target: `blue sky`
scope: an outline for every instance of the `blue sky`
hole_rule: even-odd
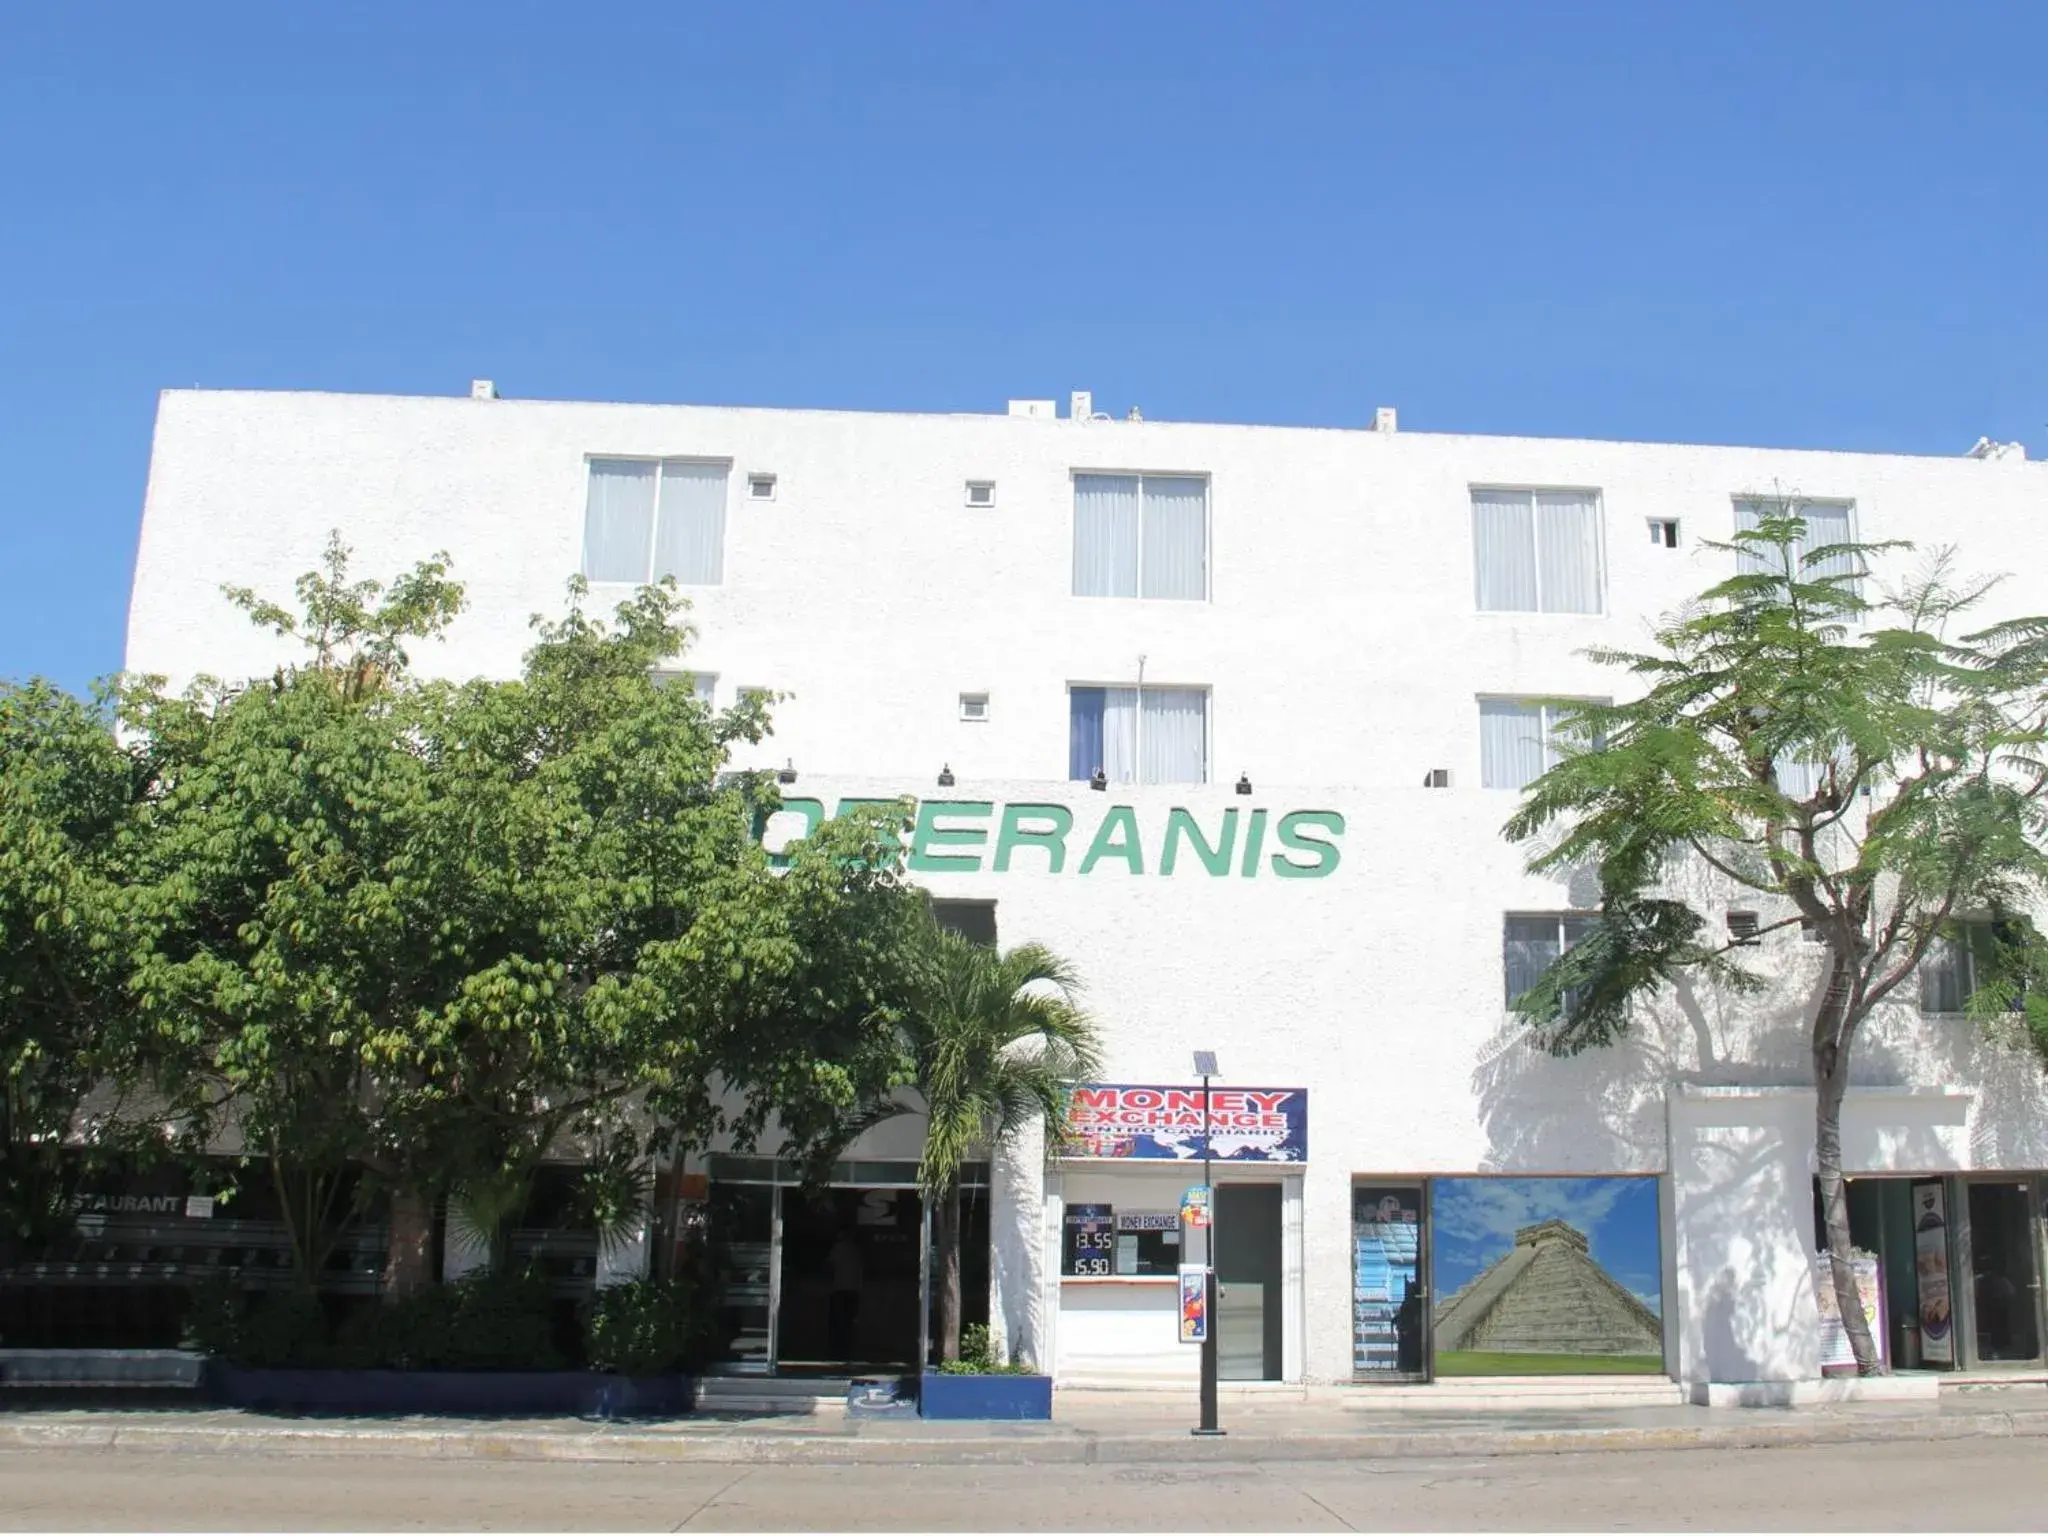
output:
[[[118,663],[157,390],[190,384],[457,393],[479,375],[518,395],[962,410],[1091,387],[1100,407],[1170,418],[1358,425],[1389,403],[1407,428],[1961,452],[1982,433],[2048,450],[2048,208],[2039,68],[2048,51],[2048,7],[2001,4],[1250,6],[1199,1],[1071,5],[415,5],[112,4],[13,6],[0,27],[0,438],[9,492],[0,505],[0,676],[45,672],[74,687]]]
[[[1441,1301],[1509,1251],[1517,1228],[1552,1219],[1564,1220],[1587,1235],[1590,1256],[1613,1277],[1660,1314],[1661,1271],[1656,1180],[1647,1178],[1540,1179],[1456,1178],[1435,1180],[1432,1191],[1433,1294]]]

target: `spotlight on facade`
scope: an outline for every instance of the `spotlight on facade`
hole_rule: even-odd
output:
[[[797,773],[794,768],[792,759],[787,759],[784,768],[778,771],[776,776],[779,783],[786,785],[795,783],[797,779]]]
[[[1101,791],[1106,790],[1108,782],[1104,770],[1098,766],[1094,771],[1089,781],[1089,786],[1092,790]]]
[[[1242,773],[1235,786],[1235,793],[1242,796],[1249,796],[1254,792],[1248,774]]]
[[[953,787],[956,781],[953,773],[948,765],[943,765],[936,782],[941,787]]]

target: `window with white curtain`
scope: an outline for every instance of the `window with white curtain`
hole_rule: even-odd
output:
[[[1966,1009],[1972,996],[1987,980],[2002,936],[2000,925],[1990,920],[1976,919],[1958,922],[1956,936],[1939,938],[1929,948],[1918,969],[1919,1007],[1923,1013],[1960,1014]],[[2014,1011],[2025,1010],[2024,988],[2005,1001],[2005,1006]]]
[[[589,468],[582,574],[591,581],[642,584],[671,577],[683,584],[713,585],[722,582],[728,465],[689,460],[592,459]]]
[[[1521,790],[1555,764],[1574,743],[1576,735],[1565,719],[1569,706],[1506,698],[1480,699],[1481,787]]]
[[[1073,594],[1077,596],[1136,597],[1205,601],[1208,595],[1207,562],[1208,523],[1206,479],[1198,476],[1075,474]]]
[[[1506,913],[1504,918],[1503,949],[1505,1001],[1509,1006],[1529,991],[1547,968],[1594,930],[1599,915],[1587,913]]]
[[[1479,610],[1596,614],[1603,611],[1603,570],[1600,502],[1596,491],[1553,491],[1476,490],[1472,492],[1476,600]]]
[[[1735,499],[1735,526],[1738,533],[1756,529],[1764,517],[1800,517],[1804,523],[1804,533],[1793,543],[1793,553],[1805,576],[1860,576],[1858,560],[1846,552],[1835,553],[1809,567],[1803,564],[1808,551],[1855,542],[1852,503],[1810,501],[1801,499],[1752,497]],[[1744,544],[1738,557],[1739,569],[1745,574],[1763,574],[1775,566],[1775,549]]]
[[[1069,779],[1087,782],[1099,769],[1110,783],[1202,783],[1207,781],[1207,688],[1071,686],[1069,690],[1070,709]]]

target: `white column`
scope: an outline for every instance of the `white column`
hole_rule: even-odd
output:
[[[1042,1235],[1044,1140],[1042,1128],[1033,1125],[996,1150],[991,1160],[990,1235],[992,1249],[990,1315],[993,1343],[1011,1358],[1046,1370],[1050,1361],[1044,1314],[1044,1257]]]

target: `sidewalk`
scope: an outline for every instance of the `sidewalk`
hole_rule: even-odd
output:
[[[556,1461],[859,1465],[942,1463],[1053,1465],[1444,1458],[1626,1450],[1729,1449],[1999,1437],[2048,1437],[2048,1387],[2032,1385],[1948,1393],[1937,1403],[1856,1404],[1790,1409],[1659,1407],[1493,1411],[1380,1410],[1324,1401],[1232,1404],[1223,1415],[1224,1439],[1198,1439],[1188,1434],[1194,1404],[1129,1394],[1061,1393],[1050,1424],[933,1423],[820,1416],[734,1417],[606,1424],[567,1420],[313,1419],[213,1410],[0,1412],[0,1451],[56,1448],[210,1454],[348,1456]]]

